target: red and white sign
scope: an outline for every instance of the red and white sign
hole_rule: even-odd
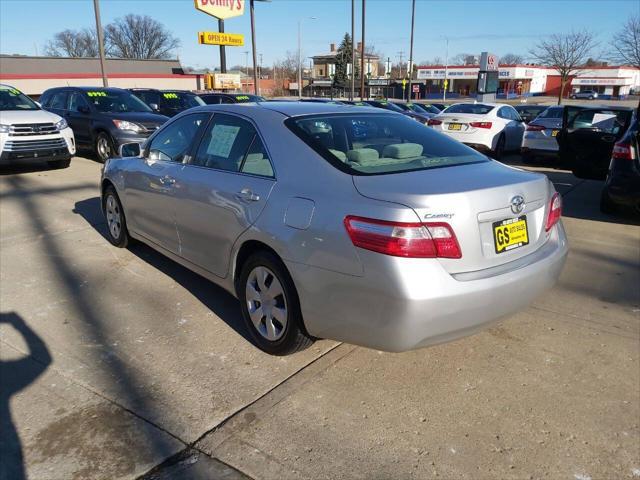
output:
[[[243,15],[245,8],[245,0],[194,0],[196,9],[219,19],[225,19]]]
[[[487,70],[492,71],[498,70],[498,59],[496,55],[490,54],[487,57]]]
[[[418,93],[420,92],[420,88],[419,85],[413,85],[412,88],[413,93]]]

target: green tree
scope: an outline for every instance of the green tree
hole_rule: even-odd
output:
[[[335,63],[335,72],[333,80],[333,86],[345,88],[350,84],[350,77],[348,74],[348,64],[351,64],[353,44],[351,37],[347,32],[345,35],[337,51]],[[357,79],[359,72],[357,63],[359,62],[356,57],[356,66],[355,70]]]

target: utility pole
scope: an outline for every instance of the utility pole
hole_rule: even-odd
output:
[[[250,0],[250,20],[251,24],[252,46],[253,67],[254,87],[254,94],[258,96],[259,88],[259,80],[257,70],[257,60],[255,32],[254,7],[254,0]]]
[[[404,53],[405,52],[401,51],[396,53],[399,59],[399,76],[401,80],[403,77],[403,68],[402,64]]]
[[[448,80],[447,76],[448,72],[448,59],[449,41],[448,37],[445,37],[446,43],[445,64],[445,75],[444,84],[443,97],[443,101],[447,100],[446,99],[446,93],[448,86]]]
[[[302,19],[299,19],[298,22],[298,98],[301,99],[302,97],[302,40],[301,27],[302,23]],[[311,17],[306,17],[310,20],[314,20],[317,18],[313,16]]]
[[[352,52],[351,59],[351,83],[350,100],[353,101],[355,96],[355,44],[354,46],[355,38],[355,0],[351,0],[351,48]]]
[[[96,26],[97,35],[98,39],[99,53],[101,72],[104,87],[108,87],[108,81],[105,68],[105,62],[104,39],[104,34],[102,29],[99,4],[99,0],[94,0],[94,7]]]
[[[223,74],[227,72],[226,67],[226,54],[225,47],[224,45],[220,45],[220,70]],[[220,33],[224,33],[224,20],[219,18],[218,23],[218,29]]]
[[[409,82],[408,81],[409,88],[408,99],[411,100],[412,94],[412,83],[413,61],[413,55],[414,33],[415,7],[415,0],[412,0],[412,7],[411,24],[410,47],[410,51],[408,72]]]
[[[361,66],[361,79],[360,92],[361,100],[364,99],[365,91],[365,81],[364,68],[365,46],[365,18],[366,0],[362,0],[362,31],[361,50],[360,54],[361,58],[360,60]]]

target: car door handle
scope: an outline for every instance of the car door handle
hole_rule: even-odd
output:
[[[260,196],[256,194],[253,193],[250,189],[246,188],[245,188],[236,194],[238,198],[239,198],[246,201],[258,201],[260,200]]]
[[[160,183],[165,186],[171,186],[175,184],[176,180],[174,178],[167,176],[165,176],[160,178]]]

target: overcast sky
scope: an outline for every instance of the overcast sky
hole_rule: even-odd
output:
[[[612,35],[631,14],[640,14],[640,0],[521,0],[495,1],[417,0],[414,60],[419,62],[445,56],[445,36],[449,37],[449,56],[463,52],[476,53],[487,50],[500,55],[510,52],[526,55],[531,46],[540,38],[548,34],[576,29],[587,29],[597,33],[601,51],[606,51]],[[273,0],[269,3],[256,2],[257,53],[262,53],[264,65],[269,65],[287,52],[297,50],[297,22],[303,20],[303,53],[305,57],[328,51],[330,42],[338,43],[351,24],[351,0]],[[93,0],[0,0],[0,52],[6,54],[41,54],[48,39],[59,30],[94,27]],[[206,30],[217,31],[217,20],[195,10],[193,0],[101,0],[101,10],[104,24],[129,13],[146,14],[163,23],[182,42],[178,54],[184,66],[214,67],[219,65],[218,47],[198,45],[196,32]],[[411,0],[367,0],[366,43],[374,45],[379,52],[397,62],[401,51],[406,61],[409,49]],[[244,16],[225,21],[225,31],[245,34],[246,47],[229,47],[227,51],[228,65],[245,64],[245,51],[250,50],[250,24],[248,10]],[[357,0],[356,38],[360,41],[360,16],[361,0]]]

